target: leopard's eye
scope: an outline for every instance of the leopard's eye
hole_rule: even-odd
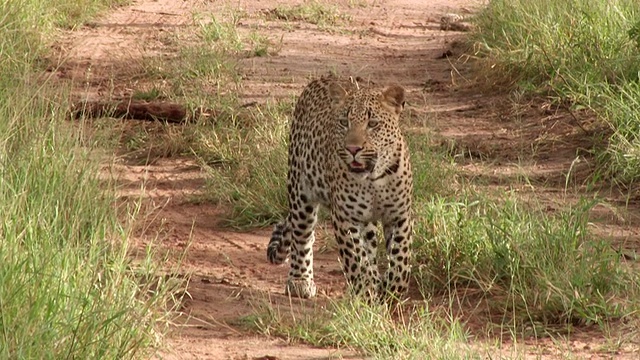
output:
[[[344,117],[339,120],[340,125],[345,128],[348,128],[349,126],[349,122],[348,118]]]
[[[379,120],[374,118],[370,118],[367,124],[368,128],[372,129],[377,127],[379,124]]]

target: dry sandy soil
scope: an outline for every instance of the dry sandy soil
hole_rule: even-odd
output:
[[[576,159],[569,181],[579,189],[592,162],[582,152],[589,144],[582,128],[565,112],[534,102],[514,106],[513,95],[492,91],[489,85],[478,86],[471,78],[471,67],[453,41],[464,33],[440,30],[440,17],[446,13],[468,14],[483,5],[478,0],[383,0],[361,1],[365,6],[348,6],[350,1],[334,2],[353,19],[345,27],[352,31],[328,32],[306,23],[284,26],[282,22],[266,20],[260,13],[281,4],[292,4],[296,1],[265,0],[224,2],[188,0],[134,0],[130,5],[113,9],[86,26],[64,33],[55,47],[65,63],[55,70],[58,77],[73,80],[77,87],[76,93],[88,98],[127,97],[139,84],[133,75],[140,60],[174,51],[161,41],[163,32],[190,31],[193,12],[221,12],[228,7],[245,9],[247,16],[240,21],[240,32],[255,29],[272,39],[282,39],[280,52],[271,56],[243,59],[242,66],[244,100],[258,102],[298,94],[311,76],[334,71],[373,80],[378,83],[400,82],[408,91],[410,115],[407,127],[424,127],[467,156],[457,164],[464,176],[479,179],[483,186],[498,189],[520,188],[522,192],[548,203],[550,211],[575,198],[575,194],[564,190],[567,171]],[[270,266],[264,257],[270,229],[239,233],[222,229],[217,222],[221,210],[210,204],[193,204],[185,199],[201,190],[205,175],[191,159],[167,158],[148,166],[119,162],[110,169],[119,181],[122,196],[143,196],[149,205],[149,219],[144,227],[153,239],[159,233],[160,246],[180,252],[190,244],[180,272],[192,274],[188,290],[190,297],[183,305],[184,326],[176,329],[168,341],[168,349],[157,356],[164,359],[301,359],[360,358],[353,351],[315,348],[248,332],[234,325],[240,317],[251,314],[256,304],[267,299],[274,303],[299,308],[313,303],[294,301],[291,305],[282,294],[287,268]],[[542,340],[524,339],[526,357],[555,358],[569,350],[576,358],[637,358],[637,348],[631,345],[606,353],[607,337],[585,328],[568,337]],[[616,244],[631,251],[638,248],[637,211],[614,211],[603,208],[596,212],[596,231],[611,237]],[[334,251],[318,253],[315,278],[322,293],[319,300],[340,296],[344,283]],[[514,180],[524,173],[533,181],[528,187]],[[610,203],[620,205],[619,195],[611,192]],[[636,199],[630,198],[628,209],[637,207]],[[427,124],[411,122],[417,118],[429,119]],[[138,241],[141,247],[150,240],[142,236]],[[512,344],[503,343],[507,358]]]

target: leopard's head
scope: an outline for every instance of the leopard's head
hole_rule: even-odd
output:
[[[394,165],[397,167],[398,153],[401,149],[402,136],[399,127],[400,114],[404,106],[405,91],[400,85],[392,85],[382,90],[368,89],[359,89],[348,95],[344,90],[332,89],[332,96],[336,109],[336,122],[335,127],[340,146],[336,149],[340,158],[344,163],[349,172],[360,174],[381,174]]]

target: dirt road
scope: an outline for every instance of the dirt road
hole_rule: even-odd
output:
[[[577,149],[586,145],[578,127],[567,116],[534,103],[513,110],[505,94],[472,86],[470,66],[466,64],[454,42],[463,33],[440,30],[440,17],[446,13],[469,14],[482,2],[472,0],[418,0],[344,1],[335,3],[353,19],[340,31],[327,31],[301,21],[288,26],[264,18],[261,13],[287,1],[267,0],[224,3],[215,1],[135,0],[131,5],[114,9],[87,26],[64,34],[57,47],[67,60],[57,71],[59,77],[74,80],[80,92],[87,98],[124,97],[136,88],[136,65],[141,59],[162,55],[169,51],[160,34],[175,31],[188,31],[194,12],[220,12],[229,7],[241,8],[248,14],[240,22],[240,31],[256,30],[272,39],[281,39],[281,48],[276,55],[242,59],[243,96],[246,101],[264,102],[268,99],[297,95],[310,77],[334,71],[383,83],[397,82],[407,88],[410,116],[408,127],[426,127],[469,157],[459,163],[461,171],[471,177],[482,177],[490,187],[508,187],[511,178],[523,172],[542,183],[539,194],[552,204],[566,200],[562,192],[566,170],[576,158]],[[184,199],[200,191],[205,176],[192,160],[168,158],[149,165],[116,164],[112,170],[119,180],[122,196],[142,196],[148,200],[150,219],[145,226],[160,229],[160,246],[180,252],[191,242],[181,272],[193,274],[188,290],[190,297],[181,309],[191,317],[169,340],[169,349],[158,356],[165,359],[301,359],[358,358],[353,352],[290,344],[284,340],[251,334],[235,326],[239,318],[250,314],[262,299],[288,304],[281,292],[288,269],[269,265],[264,257],[270,229],[244,233],[235,233],[221,229],[216,222],[221,210],[210,204],[192,204]],[[319,252],[316,262],[316,277],[322,298],[340,296],[344,282],[334,251]],[[615,223],[614,216],[604,210],[601,218],[612,220],[603,231],[620,233],[618,239],[625,247],[629,238],[637,239],[638,229]],[[603,339],[569,340],[565,345],[577,354],[591,355],[588,350]],[[531,354],[552,357],[560,354],[551,343],[532,347]],[[577,180],[588,164],[577,166]],[[418,118],[429,119],[427,124],[410,122]],[[141,245],[151,240],[140,238]]]

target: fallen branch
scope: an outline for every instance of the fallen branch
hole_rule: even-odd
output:
[[[178,124],[182,124],[195,117],[208,116],[205,112],[199,112],[195,115],[190,113],[185,106],[176,103],[160,102],[132,101],[107,102],[103,101],[83,101],[75,104],[73,110],[75,118],[85,117],[86,118],[112,117],[137,120],[152,121],[161,121]]]

